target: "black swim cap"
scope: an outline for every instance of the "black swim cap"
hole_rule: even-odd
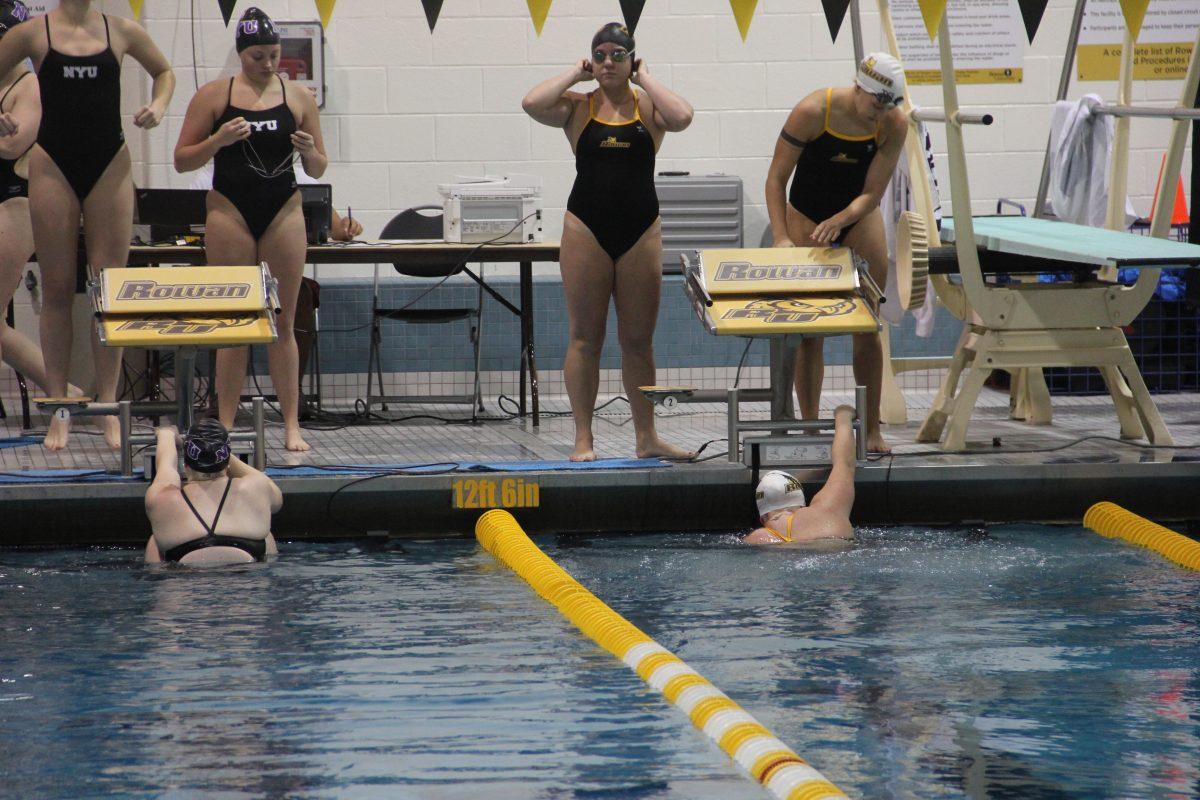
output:
[[[19,0],[0,0],[0,38],[9,30],[29,18],[29,13],[27,7]]]
[[[242,16],[238,24],[236,34],[236,49],[239,54],[249,47],[260,45],[275,45],[280,43],[280,36],[277,28],[269,16],[258,7],[250,7]]]
[[[626,26],[618,22],[610,22],[600,29],[593,38],[591,47],[594,51],[597,46],[603,43],[612,43],[624,48],[632,54],[636,46],[634,38]]]
[[[206,473],[216,473],[226,468],[230,458],[229,433],[219,420],[212,418],[207,418],[195,422],[187,432],[184,443],[184,462],[187,467],[197,472]]]

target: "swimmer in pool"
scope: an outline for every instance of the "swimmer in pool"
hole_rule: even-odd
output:
[[[173,426],[160,428],[157,433],[157,472],[144,500],[153,533],[146,546],[145,559],[147,563],[176,562],[192,565],[214,565],[262,561],[278,552],[270,529],[271,515],[281,509],[283,498],[280,489],[269,477],[231,455],[227,429],[216,419],[203,419],[192,425],[183,440],[186,483],[181,480],[177,467],[176,442],[177,434]]]
[[[786,472],[772,471],[762,477],[755,492],[761,526],[745,537],[744,542],[750,544],[774,544],[807,542],[819,540],[849,540],[854,534],[849,518],[854,501],[855,443],[852,425],[856,412],[851,406],[839,406],[835,412],[835,432],[832,449],[832,469],[824,487],[813,498],[811,504],[807,504],[800,482]]]

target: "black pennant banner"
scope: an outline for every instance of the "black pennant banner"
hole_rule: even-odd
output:
[[[849,6],[850,0],[822,0],[822,4],[831,35],[831,39],[836,42],[837,37]]]
[[[629,30],[630,34],[634,34],[645,4],[647,0],[620,0],[620,4],[626,27]]]
[[[231,19],[237,0],[218,0],[219,5],[227,28]]]
[[[1027,33],[1028,40],[1031,44],[1038,29],[1049,0],[1018,0],[1024,23]]]
[[[422,0],[422,2],[430,31],[433,32],[442,8],[443,0]]]

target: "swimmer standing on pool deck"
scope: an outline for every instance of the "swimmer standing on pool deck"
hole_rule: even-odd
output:
[[[881,289],[885,287],[888,267],[886,238],[879,203],[895,169],[907,135],[907,117],[898,105],[904,98],[905,77],[901,62],[886,53],[871,53],[859,65],[853,87],[824,88],[809,95],[794,107],[778,138],[764,189],[775,247],[844,245],[868,262],[870,276]],[[879,412],[882,378],[882,349],[878,333],[853,335],[853,369],[856,382],[867,387],[866,432],[869,452],[891,452],[880,431]],[[795,383],[803,419],[817,418],[823,378],[823,337],[806,338],[797,349]],[[785,200],[785,185],[794,172],[790,191]]]
[[[144,499],[153,534],[145,547],[146,563],[177,562],[192,565],[214,565],[260,561],[278,552],[270,530],[271,516],[282,507],[282,492],[269,477],[231,455],[227,430],[216,419],[204,419],[194,424],[184,439],[184,461],[187,483],[182,482],[177,468],[176,431],[172,426],[157,430],[157,471]]]
[[[856,466],[855,440],[852,425],[856,414],[851,406],[840,406],[835,411],[835,432],[832,448],[832,469],[824,486],[814,497],[811,504],[806,504],[802,487],[794,477],[781,471],[772,471],[763,476],[756,490],[756,500],[762,526],[745,537],[744,542],[750,544],[778,544],[804,542],[826,539],[852,539],[853,531],[849,518],[855,498],[854,478]]]
[[[635,57],[635,41],[626,27],[616,22],[605,25],[592,39],[592,55],[558,76],[539,83],[524,97],[522,109],[541,124],[564,129],[575,153],[577,176],[568,201],[561,244],[560,266],[568,313],[569,339],[564,369],[576,431],[571,461],[595,460],[592,420],[599,382],[599,364],[610,298],[615,301],[624,388],[632,410],[638,457],[690,458],[694,455],[660,440],[656,432],[653,408],[638,387],[656,384],[653,342],[661,289],[662,257],[661,225],[654,181],[655,155],[665,133],[685,130],[693,119],[692,105],[649,76],[643,60]],[[595,80],[600,88],[586,94],[570,90],[577,84]]]

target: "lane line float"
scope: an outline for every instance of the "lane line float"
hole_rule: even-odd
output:
[[[509,513],[498,509],[482,514],[476,525],[476,538],[487,551],[510,568],[598,645],[613,654],[690,718],[692,722],[773,795],[781,800],[821,800],[847,796],[731,699],[684,662],[611,609],[538,548]]]
[[[1110,502],[1100,502],[1090,507],[1083,517],[1084,526],[1106,537],[1119,538],[1150,549],[1182,566],[1194,570],[1200,570],[1200,543],[1190,538],[1144,518]]]

